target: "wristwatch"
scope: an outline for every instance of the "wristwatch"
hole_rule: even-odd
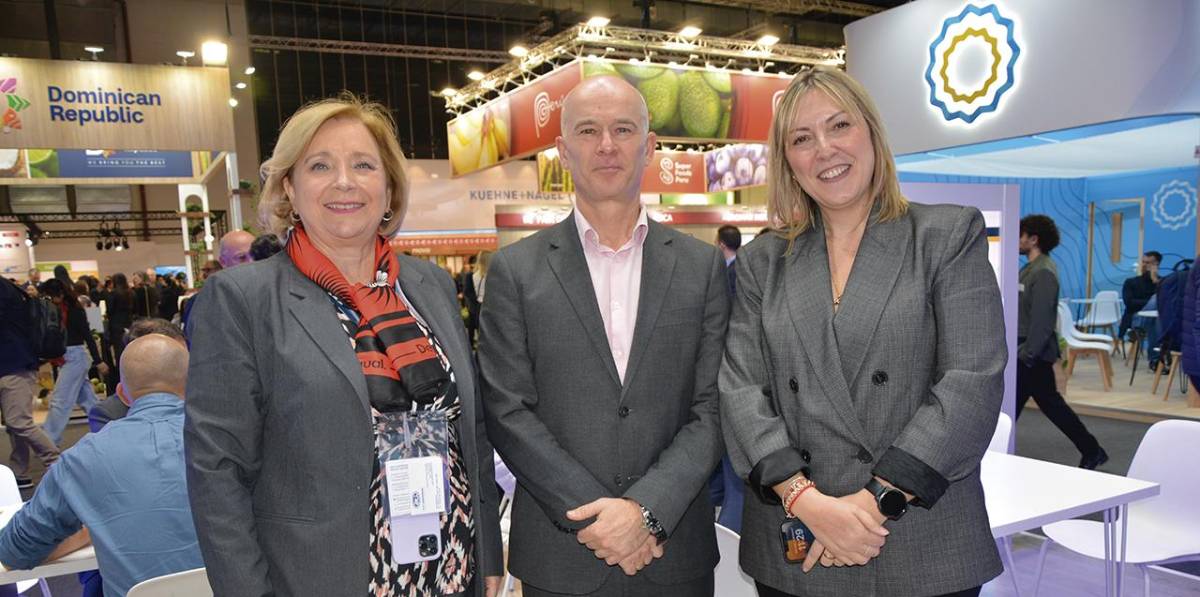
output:
[[[875,498],[878,509],[887,518],[894,521],[900,519],[907,511],[907,500],[903,492],[897,489],[885,486],[873,477],[866,483],[866,488]]]
[[[667,538],[667,534],[658,520],[647,507],[639,505],[643,521],[643,527],[657,540],[660,545],[666,542]]]

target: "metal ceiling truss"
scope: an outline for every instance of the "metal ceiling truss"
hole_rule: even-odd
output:
[[[280,50],[393,57],[398,58],[417,58],[478,63],[504,63],[511,60],[511,56],[505,51],[474,49],[463,49],[429,46],[366,42],[258,35],[250,35],[250,46],[255,49]]]
[[[814,13],[838,14],[860,18],[883,12],[883,8],[867,4],[837,0],[702,0],[703,4],[708,4],[751,9],[771,13],[794,15],[804,15]]]
[[[483,79],[463,87],[447,100],[447,113],[461,114],[550,73],[556,68],[578,58],[603,58],[615,60],[636,60],[643,63],[706,67],[727,70],[745,70],[776,73],[787,76],[814,65],[844,66],[844,49],[837,49],[781,44],[766,46],[755,41],[703,36],[687,39],[676,33],[615,26],[596,27],[579,24],[530,49],[525,57],[514,59],[486,74]]]
[[[180,216],[178,211],[154,210],[143,212],[78,212],[73,214],[68,212],[40,213],[0,213],[0,223],[66,223],[110,221],[115,222],[166,221],[179,222]],[[226,211],[212,211],[214,221],[223,221]],[[51,230],[56,235],[58,230]],[[138,233],[135,229],[129,232]]]
[[[99,237],[97,229],[66,229],[58,230],[51,230],[50,236],[43,236],[40,240],[77,239],[82,238],[91,239],[95,239]],[[178,237],[182,234],[179,225],[171,228],[150,228],[144,231],[140,229],[135,231],[135,236],[142,236],[145,232],[150,236],[171,236]],[[130,233],[126,231],[127,238]]]

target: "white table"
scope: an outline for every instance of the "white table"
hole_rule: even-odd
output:
[[[15,583],[20,581],[43,578],[47,578],[98,569],[94,546],[89,545],[52,562],[42,564],[30,570],[0,570],[0,585]],[[0,528],[6,526],[13,516],[24,504],[0,507]]]
[[[1100,511],[1104,512],[1106,595],[1121,595],[1125,557],[1125,531],[1127,527],[1128,503],[1159,495],[1159,484],[1106,473],[1078,468],[1003,453],[988,451],[981,464],[981,477],[993,536],[999,538],[1040,527],[1046,524]],[[1122,526],[1121,545],[1117,545],[1116,522],[1119,518]]]

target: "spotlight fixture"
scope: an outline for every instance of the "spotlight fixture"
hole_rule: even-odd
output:
[[[98,61],[98,54],[104,52],[104,48],[99,46],[85,46],[84,51],[91,53],[93,61]]]
[[[253,66],[249,66],[244,70],[244,74],[248,76],[252,75],[256,72],[256,68]]]
[[[761,46],[765,46],[769,47],[776,44],[780,41],[779,37],[772,34],[765,34],[757,39],[756,43]]]
[[[231,108],[235,108],[239,105],[239,101],[235,98],[230,97],[228,101],[229,105]]]
[[[682,28],[678,33],[679,36],[686,39],[691,39],[696,37],[700,35],[703,30],[699,28],[691,25],[689,25]]]
[[[586,23],[587,27],[597,28],[601,28],[605,27],[609,24],[611,20],[609,18],[600,16],[594,16],[589,19]]]
[[[239,82],[235,84],[235,88],[240,90],[245,89],[247,88],[247,84],[244,82]]]
[[[471,70],[467,75],[468,79],[475,81],[479,81],[484,78],[484,74],[480,71],[476,70]]]
[[[211,40],[202,43],[201,50],[202,63],[206,66],[225,66],[228,56],[228,45],[219,41]]]
[[[182,59],[182,66],[187,66],[188,59],[195,56],[195,52],[186,50],[180,50],[176,52],[176,55]]]
[[[129,243],[127,239],[127,237],[122,237],[121,244],[122,248],[127,250],[128,248],[129,250]]]
[[[510,56],[511,55],[518,58],[522,58],[528,55],[528,49],[521,45],[516,45],[509,49]]]

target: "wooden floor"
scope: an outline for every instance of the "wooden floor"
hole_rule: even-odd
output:
[[[1064,396],[1078,414],[1151,423],[1170,418],[1186,418],[1200,420],[1200,408],[1189,407],[1187,395],[1180,392],[1180,381],[1178,377],[1170,390],[1169,400],[1162,400],[1167,391],[1167,376],[1164,372],[1156,395],[1150,393],[1154,376],[1142,358],[1130,386],[1131,368],[1119,354],[1112,358],[1114,375],[1112,391],[1105,391],[1102,384],[1098,361],[1094,358],[1081,358],[1077,360],[1073,376],[1068,380]],[[1031,400],[1028,406],[1035,405]]]

